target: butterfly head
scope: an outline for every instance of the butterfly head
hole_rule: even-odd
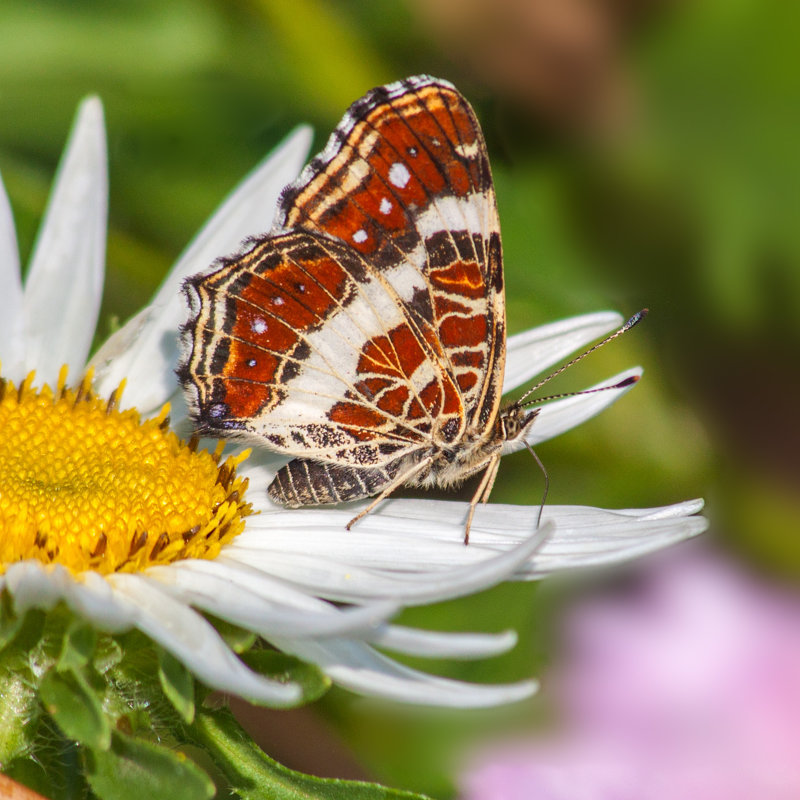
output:
[[[497,431],[502,442],[511,442],[519,440],[524,437],[541,409],[529,409],[515,403],[502,410],[498,416],[497,425]]]

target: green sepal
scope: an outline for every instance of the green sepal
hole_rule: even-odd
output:
[[[33,608],[18,617],[21,621],[13,641],[13,647],[6,649],[3,654],[3,659],[14,658],[22,658],[26,665],[34,663],[38,664],[45,663],[49,666],[50,661],[44,661],[42,653],[42,640],[45,629],[47,616],[42,610]]]
[[[174,800],[205,800],[214,796],[215,787],[209,776],[184,754],[114,731],[111,746],[107,751],[87,751],[84,759],[86,775],[93,792],[102,800],[139,800],[150,797]]]
[[[124,650],[114,637],[106,634],[100,636],[92,660],[92,665],[99,675],[103,675],[118,665],[122,660],[124,656]]]
[[[201,707],[198,711],[194,724],[187,731],[189,736],[209,753],[224,774],[231,787],[242,800],[335,800],[424,800],[424,796],[410,792],[392,789],[371,783],[312,777],[283,767],[260,750],[241,728],[227,709],[213,710]]]
[[[195,709],[194,694],[194,681],[192,675],[184,665],[168,652],[159,648],[158,657],[158,676],[161,687],[165,695],[183,720],[187,723],[191,723],[194,718]]]
[[[19,615],[14,611],[12,601],[8,592],[2,592],[0,595],[0,650],[3,650],[15,638],[21,627],[24,619],[24,615]]]
[[[63,638],[61,650],[56,665],[56,669],[61,672],[73,670],[79,671],[88,664],[94,652],[97,642],[97,633],[95,629],[78,618],[74,618],[68,626]]]
[[[51,716],[65,736],[95,750],[105,750],[110,746],[111,727],[97,694],[89,685],[83,675],[73,670],[62,672],[52,669],[43,678],[39,687],[39,696],[46,711]]]
[[[29,673],[5,664],[0,674],[0,765],[7,765],[16,758],[28,755],[33,747],[38,727],[40,708],[34,686]]]
[[[268,650],[250,650],[240,656],[241,660],[254,671],[265,677],[287,683],[295,683],[301,687],[302,694],[296,705],[303,705],[317,700],[330,689],[331,679],[317,667],[290,655],[276,651]],[[258,701],[251,701],[254,705],[259,705]]]

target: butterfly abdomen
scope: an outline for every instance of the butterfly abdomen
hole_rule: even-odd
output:
[[[392,462],[385,467],[358,468],[329,464],[301,458],[296,458],[279,470],[269,487],[268,492],[271,499],[280,505],[291,508],[313,505],[324,505],[357,500],[373,495],[389,484],[397,473],[398,462]]]

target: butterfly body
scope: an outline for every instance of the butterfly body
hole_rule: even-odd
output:
[[[268,488],[272,500],[291,507],[386,496],[400,485],[451,487],[484,470],[473,504],[488,499],[504,443],[524,435],[537,413],[514,406],[499,410],[505,360],[505,310],[501,245],[494,191],[485,144],[474,111],[449,83],[423,76],[376,88],[352,106],[321,153],[283,193],[273,231],[253,241],[245,253],[217,263],[209,273],[191,278],[185,286],[194,313],[184,329],[186,357],[180,372],[199,432],[252,440],[293,457]]]

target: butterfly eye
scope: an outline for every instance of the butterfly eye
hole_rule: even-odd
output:
[[[216,403],[208,407],[207,412],[210,417],[215,418],[220,418],[226,416],[228,412],[228,407],[223,403]]]
[[[509,440],[513,439],[517,436],[520,427],[518,418],[514,415],[512,415],[512,410],[501,414],[499,421],[501,433],[504,440]]]

